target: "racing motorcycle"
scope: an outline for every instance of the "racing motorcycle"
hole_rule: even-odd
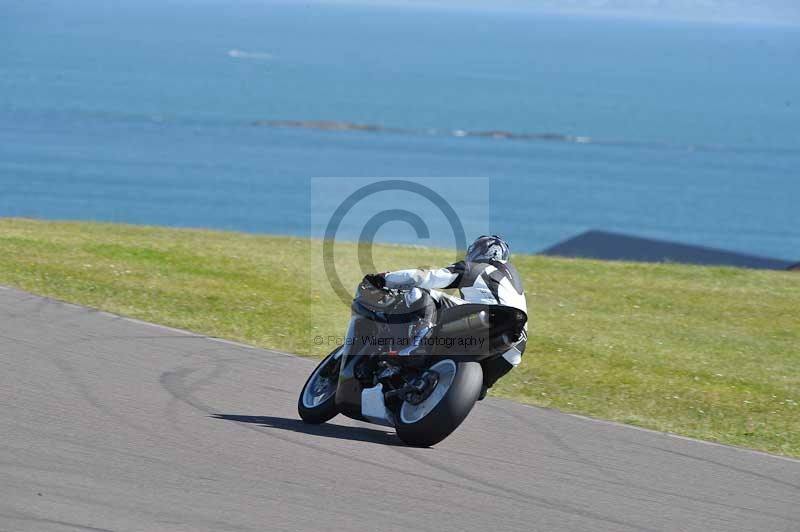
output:
[[[466,304],[440,309],[428,291],[417,288],[401,290],[375,286],[366,277],[359,285],[352,303],[351,318],[343,342],[319,363],[303,387],[298,402],[299,415],[305,422],[315,424],[324,423],[339,414],[352,418],[394,428],[399,438],[408,445],[425,447],[435,445],[453,432],[469,414],[479,397],[484,387],[482,364],[508,350],[521,336],[528,317],[522,310],[502,305]]]

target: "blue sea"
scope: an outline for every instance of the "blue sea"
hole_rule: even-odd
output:
[[[0,216],[98,220],[308,235],[313,177],[487,177],[489,194],[454,186],[448,200],[461,205],[488,201],[490,230],[507,236],[515,250],[533,252],[589,229],[603,229],[794,260],[800,255],[800,28],[543,15],[525,12],[239,0],[100,1],[6,0],[0,10]]]

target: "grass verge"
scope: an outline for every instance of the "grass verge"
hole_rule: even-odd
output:
[[[514,258],[526,285],[531,316],[530,339],[522,365],[491,390],[493,395],[689,436],[800,457],[800,274],[665,264],[620,263],[524,256]],[[314,242],[297,238],[108,224],[0,219],[0,284],[162,324],[300,354],[318,356],[330,350],[329,345],[317,345],[314,336],[341,335],[350,310],[323,288],[311,265]],[[454,257],[443,250],[378,245],[373,252],[378,270],[448,263]],[[340,273],[345,287],[355,286],[359,275]]]

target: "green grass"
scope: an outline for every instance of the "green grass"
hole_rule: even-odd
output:
[[[525,279],[531,316],[530,339],[522,365],[492,389],[493,395],[694,437],[800,457],[800,274],[665,264],[639,264],[518,256],[515,261]],[[319,242],[296,238],[105,224],[0,219],[0,284],[162,324],[300,354],[318,356],[331,349],[313,342],[316,335],[342,334],[350,310],[331,294],[311,257],[318,257]],[[454,255],[441,250],[380,245],[374,251],[378,270],[449,263]],[[336,246],[343,283],[348,288],[356,285],[355,245]]]

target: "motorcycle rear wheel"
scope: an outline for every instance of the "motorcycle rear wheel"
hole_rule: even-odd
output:
[[[440,375],[435,388],[427,398],[417,405],[406,402],[402,402],[396,423],[397,437],[410,446],[427,447],[437,444],[451,434],[463,421],[471,411],[480,394],[483,381],[482,367],[476,362],[459,362],[453,359],[443,359],[432,365],[429,369],[435,371]]]
[[[321,424],[333,418],[339,413],[335,403],[336,389],[338,382],[338,368],[340,359],[333,358],[341,348],[337,348],[324,359],[319,364],[309,377],[301,391],[298,401],[298,413],[303,421],[310,424]]]

